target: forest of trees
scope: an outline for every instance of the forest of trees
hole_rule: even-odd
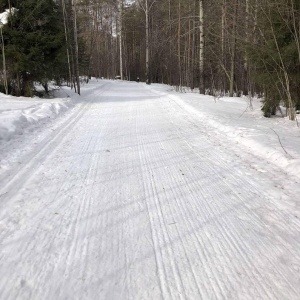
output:
[[[13,7],[17,9],[11,16],[7,24],[2,27],[3,37],[1,56],[2,91],[7,90],[9,94],[31,96],[34,90],[34,83],[38,82],[47,90],[47,83],[53,80],[58,84],[65,82],[72,85],[80,93],[80,78],[98,77],[113,78],[118,75],[127,80],[135,80],[138,76],[142,81],[164,83],[176,86],[179,90],[183,87],[198,89],[202,93],[220,96],[227,94],[233,96],[258,94],[264,98],[263,110],[265,116],[273,116],[281,103],[287,108],[287,114],[292,121],[296,118],[296,109],[300,109],[300,0],[130,0],[0,0],[0,11]]]

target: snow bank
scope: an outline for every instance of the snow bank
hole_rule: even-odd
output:
[[[11,140],[16,135],[23,135],[25,131],[32,131],[46,121],[56,117],[67,110],[68,108],[73,106],[77,97],[73,95],[73,91],[65,91],[61,89],[56,93],[60,98],[50,99],[31,98],[8,96],[0,93],[0,142]],[[72,97],[71,99],[67,93],[71,93]]]
[[[39,123],[42,121],[55,117],[63,111],[67,109],[67,105],[63,103],[43,103],[41,104],[37,104],[32,107],[24,109],[16,109],[12,110],[4,111],[0,113],[0,140],[9,140],[16,134],[23,135],[24,130],[31,125]]]
[[[53,94],[55,98],[51,99],[30,98],[22,97],[16,97],[7,95],[0,93],[0,143],[2,142],[11,140],[15,135],[23,135],[27,131],[33,131],[49,120],[55,118],[76,104],[81,103],[84,97],[80,96],[68,87],[62,87],[58,88],[53,85]],[[102,82],[99,84],[97,80],[93,80],[90,85],[84,86],[83,94],[91,93],[105,83]]]

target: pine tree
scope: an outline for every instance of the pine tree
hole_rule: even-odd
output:
[[[276,0],[273,4],[267,3],[260,6],[259,13],[259,19],[260,39],[256,46],[251,49],[252,56],[251,57],[252,62],[255,66],[255,75],[253,79],[257,81],[263,87],[265,98],[263,109],[265,116],[270,116],[275,114],[277,108],[282,101],[285,105],[289,118],[294,121],[295,115],[295,106],[299,105],[300,93],[300,79],[299,75],[300,67],[299,51],[297,45],[297,39],[300,20],[296,17],[293,21],[293,16],[299,15],[299,5],[297,0],[284,1],[280,0]]]
[[[34,82],[42,83],[47,93],[48,89],[48,81],[55,79],[61,76],[65,77],[67,72],[67,67],[64,46],[64,39],[63,24],[61,18],[60,8],[56,2],[52,0],[42,0],[38,1],[32,0],[24,0],[22,1],[13,1],[11,5],[17,9],[10,17],[8,24],[3,27],[3,32],[7,63],[9,87],[10,93],[16,95],[32,96],[34,91]]]

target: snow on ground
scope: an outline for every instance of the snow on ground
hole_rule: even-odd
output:
[[[82,88],[82,96],[72,101],[73,107],[57,117],[30,124],[22,135],[15,133],[9,140],[1,139],[0,147],[0,298],[7,299],[237,299],[300,299],[300,187],[298,173],[293,170],[299,158],[299,131],[295,124],[284,119],[263,119],[258,112],[256,102],[254,111],[246,111],[247,103],[244,99],[219,99],[215,103],[213,98],[190,93],[176,94],[170,87],[133,82],[94,80]],[[23,100],[4,107],[3,113],[13,108],[19,121],[19,112],[43,106],[42,102],[28,106]],[[288,154],[281,147],[277,136],[271,129],[275,130]],[[57,102],[61,104],[66,102],[61,99]]]
[[[300,177],[300,130],[296,122],[292,122],[285,118],[280,117],[270,118],[263,117],[261,110],[261,100],[256,98],[251,99],[253,108],[250,107],[250,101],[248,97],[244,97],[240,98],[236,97],[232,98],[228,97],[218,98],[211,96],[195,94],[190,92],[186,93],[178,93],[166,86],[162,85],[154,85],[150,88],[155,90],[160,93],[165,93],[171,98],[191,113],[196,114],[203,119],[213,128],[217,129],[217,134],[224,134],[234,142],[244,146],[245,151],[249,151],[271,163],[273,163],[283,168],[288,172]]]
[[[8,141],[16,135],[22,135],[27,128],[30,127],[32,131],[34,127],[38,127],[40,122],[44,121],[46,119],[55,118],[61,113],[67,110],[68,107],[72,106],[72,101],[66,99],[68,98],[59,98],[48,100],[36,98],[15,97],[2,94],[0,94],[0,142],[4,140]]]
[[[0,117],[0,140],[8,140],[12,138],[16,134],[22,135],[24,131],[29,125],[38,123],[43,120],[47,118],[52,118],[58,115],[62,111],[67,109],[67,105],[63,103],[29,103],[29,101],[20,101],[20,106],[25,105],[30,105],[29,107],[21,109],[17,109],[1,110]],[[8,101],[9,105],[11,101]],[[8,103],[3,103],[4,105]]]
[[[55,130],[60,126],[62,121],[59,117],[64,115],[72,117],[73,111],[77,111],[81,107],[84,100],[73,91],[66,87],[62,87],[54,92],[56,98],[46,99],[41,99],[37,97],[32,98],[24,97],[14,97],[0,93],[0,177],[2,172],[7,170],[14,164],[18,163],[22,156],[31,151],[34,144],[39,144],[42,140],[47,138],[47,134]],[[90,85],[85,87],[87,95],[95,89],[95,85]],[[101,87],[101,83],[98,83],[97,88]]]
[[[252,109],[250,106],[250,101],[248,97],[236,98],[225,97],[219,98],[190,92],[184,93],[178,93],[168,86],[159,84],[154,84],[149,88],[154,92],[168,96],[191,113],[199,115],[200,118],[205,118],[207,123],[218,130],[218,134],[225,134],[233,141],[246,147],[246,151],[250,151],[263,158],[283,168],[290,173],[300,177],[300,131],[296,122],[292,122],[285,118],[278,117],[269,119],[262,116],[260,99],[256,98],[252,99]],[[78,96],[65,88],[60,90],[56,94],[57,98],[46,101],[36,98],[30,99],[22,97],[19,98],[0,94],[0,140],[9,140],[16,135],[23,135],[25,130],[34,131],[44,120],[56,118],[60,114],[64,112],[78,101]]]

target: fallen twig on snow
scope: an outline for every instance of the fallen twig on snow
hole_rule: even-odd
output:
[[[272,128],[270,128],[277,136],[280,144],[282,148],[289,157],[290,155],[290,158],[293,158],[285,149],[282,144],[280,137],[276,131]]]

